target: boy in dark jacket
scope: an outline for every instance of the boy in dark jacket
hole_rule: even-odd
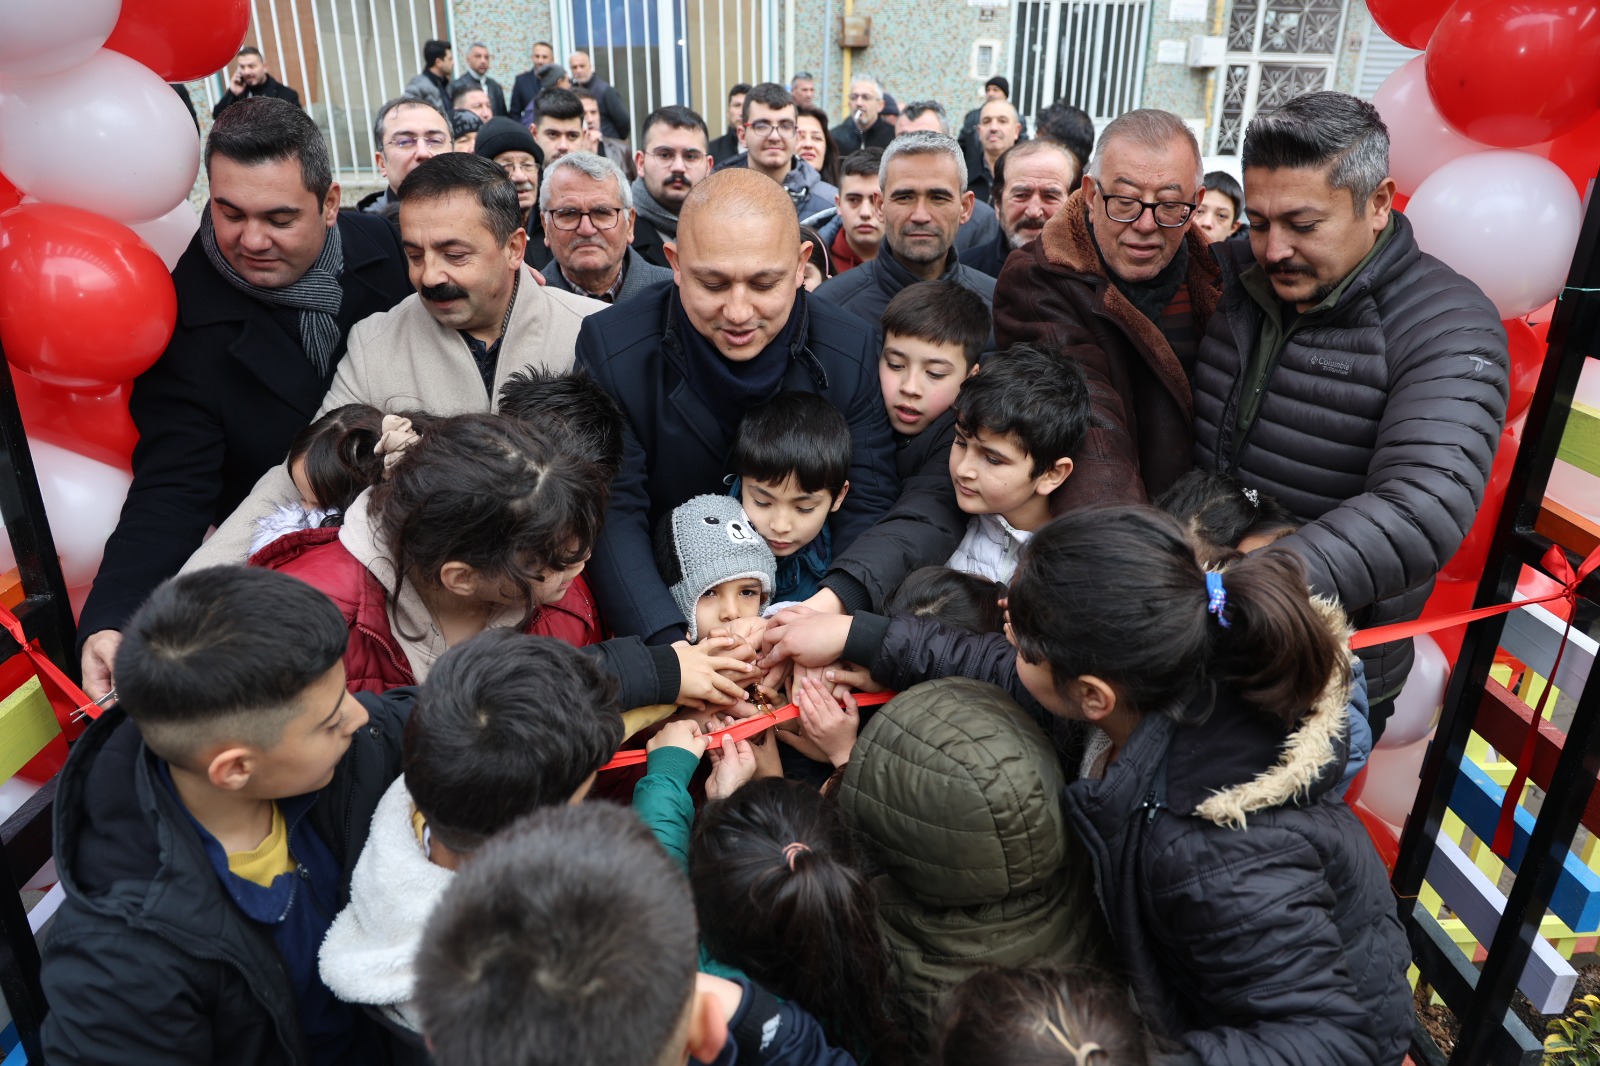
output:
[[[61,777],[55,808],[55,850],[66,898],[45,946],[42,978],[51,1007],[41,1038],[50,1063],[156,1062],[251,1064],[364,1064],[390,1061],[383,1037],[358,1009],[338,1001],[317,976],[317,947],[347,896],[351,869],[362,848],[375,805],[399,770],[400,734],[412,700],[410,690],[353,697],[346,689],[342,660],[348,631],[338,609],[317,590],[283,574],[252,568],[223,567],[190,573],[159,587],[130,623],[115,662],[120,703],[93,724],[74,748]]]
[[[828,1046],[815,1019],[792,1003],[781,1003],[756,985],[697,973],[698,936],[688,881],[632,813],[606,803],[540,809],[488,842],[453,882],[429,922],[418,958],[416,1000],[439,1066],[500,1066],[505,1063],[583,1063],[592,1066],[681,1066],[690,1061],[711,1066],[854,1066],[851,1055]]]
[[[882,317],[884,342],[878,365],[880,389],[896,446],[895,461],[902,488],[895,504],[881,520],[834,560],[821,583],[824,592],[809,604],[820,609],[879,610],[908,574],[921,566],[943,564],[955,549],[967,527],[967,517],[957,504],[949,470],[949,455],[955,433],[952,407],[962,381],[976,371],[990,334],[990,311],[980,296],[955,282],[941,280],[907,286],[890,301]]]

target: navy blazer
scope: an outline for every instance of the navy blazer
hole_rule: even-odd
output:
[[[628,301],[585,318],[576,343],[576,359],[621,406],[625,417],[623,464],[613,484],[604,527],[590,563],[591,582],[607,622],[617,635],[636,635],[658,642],[683,638],[686,622],[655,566],[651,534],[660,517],[697,494],[725,494],[732,437],[686,380],[686,351],[677,336],[676,285],[664,282]],[[859,317],[799,293],[803,317],[780,388],[824,395],[844,414],[852,435],[851,489],[832,523],[835,551],[842,551],[891,507],[898,494],[894,445],[878,383],[876,331]]]
[[[196,234],[172,273],[178,301],[177,328],[159,360],[134,381],[129,408],[140,436],[132,457],[133,482],[79,622],[80,640],[101,629],[120,629],[158,583],[174,574],[200,545],[208,527],[221,521],[244,499],[264,471],[283,460],[293,436],[311,421],[322,401],[356,321],[392,307],[412,292],[397,229],[380,216],[343,210],[338,215],[345,262],[338,344],[326,375],[318,374],[302,350],[296,330],[296,312],[271,308],[233,287],[211,266]]]

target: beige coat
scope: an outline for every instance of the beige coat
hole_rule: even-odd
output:
[[[440,416],[494,411],[500,388],[512,373],[530,366],[565,371],[573,366],[575,342],[584,317],[607,306],[601,302],[537,284],[526,265],[500,350],[492,397],[485,394],[481,376],[466,344],[457,331],[437,323],[414,293],[389,311],[370,316],[355,325],[349,336],[348,348],[316,417],[345,404],[366,403],[388,412],[417,408]],[[209,566],[244,563],[258,518],[300,498],[283,464],[277,464],[263,474],[249,496],[186,563],[183,572]]]

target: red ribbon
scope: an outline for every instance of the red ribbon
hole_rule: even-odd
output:
[[[54,711],[63,734],[71,740],[82,732],[83,727],[76,717],[81,714],[97,719],[104,709],[93,700],[45,654],[37,640],[28,640],[20,620],[8,609],[0,604],[0,625],[15,640],[34,667]]]
[[[1591,552],[1574,571],[1560,545],[1552,545],[1541,560],[1541,565],[1562,587],[1560,591],[1543,596],[1364,630],[1353,635],[1349,644],[1354,650],[1425,634],[1510,612],[1523,607],[1563,600],[1575,608],[1580,584],[1600,567],[1600,546]],[[1574,612],[1570,610],[1549,676],[1539,699],[1515,765],[1514,776],[1505,793],[1490,850],[1503,860],[1508,860],[1515,837],[1515,812],[1528,779],[1538,737],[1538,722],[1543,716],[1571,631]]]
[[[708,748],[718,748],[725,736],[737,741],[746,740],[779,724],[799,717],[799,710],[796,704],[790,703],[767,714],[761,714],[741,720],[733,725],[704,735],[708,742]],[[603,771],[638,765],[647,761],[648,753],[646,749],[629,749],[618,753],[606,764],[599,769]],[[858,707],[876,706],[887,702],[897,694],[890,692],[856,694],[855,701]]]

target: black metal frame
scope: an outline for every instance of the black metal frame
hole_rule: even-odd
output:
[[[0,350],[0,513],[12,544],[25,597],[15,611],[27,640],[38,640],[42,649],[73,678],[79,676],[75,655],[75,626],[62,572],[48,522],[9,367]],[[40,956],[19,891],[51,857],[51,821],[55,783],[51,781],[0,826],[0,872],[10,884],[0,883],[0,986],[29,1062],[42,1062],[38,1033],[47,1009],[40,981]],[[21,645],[8,633],[0,629],[0,662],[21,652]]]
[[[1541,1063],[1543,1034],[1532,1034],[1508,1009],[1600,769],[1600,668],[1588,677],[1524,856],[1481,968],[1473,966],[1422,907],[1416,904],[1506,620],[1504,615],[1471,623],[1449,682],[1441,720],[1422,769],[1417,799],[1403,831],[1392,881],[1420,972],[1445,1001],[1461,1025],[1449,1063]],[[1600,356],[1600,195],[1591,192],[1571,272],[1550,328],[1548,354],[1528,412],[1523,437],[1475,600],[1476,607],[1510,601],[1522,564],[1536,566],[1553,543],[1534,529],[1583,366],[1588,358]],[[1419,1030],[1414,1049],[1425,1062],[1445,1062],[1440,1050]],[[1584,599],[1600,603],[1599,573],[1586,580],[1578,591]]]

